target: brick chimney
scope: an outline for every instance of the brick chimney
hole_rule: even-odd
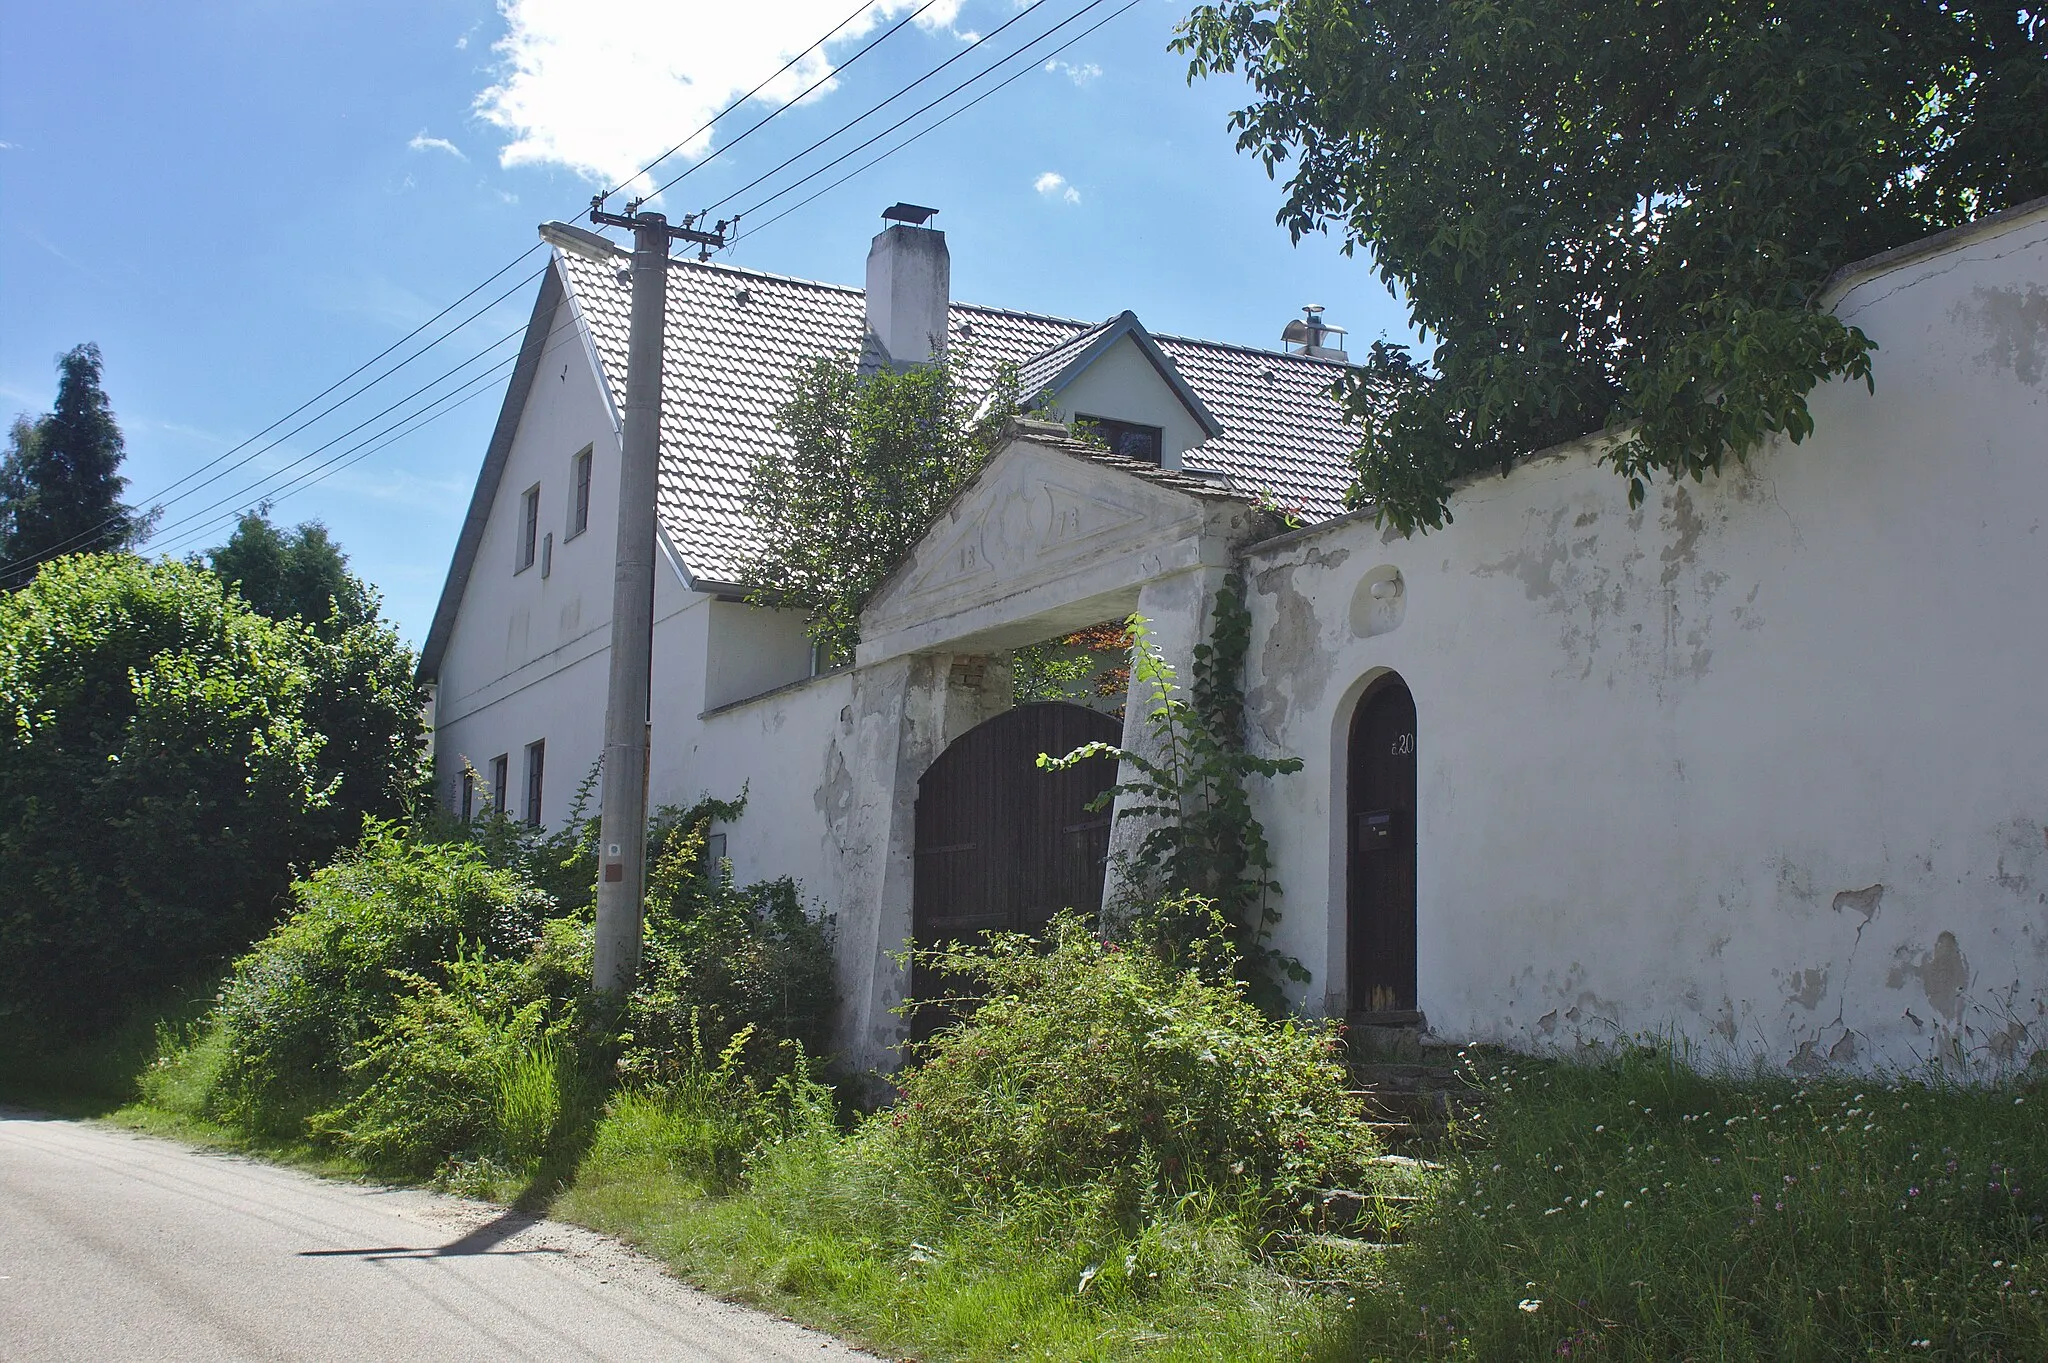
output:
[[[923,225],[936,211],[899,203],[882,214],[891,224],[873,238],[866,266],[866,350],[869,361],[900,368],[928,362],[946,346],[950,292],[950,257],[943,232]]]

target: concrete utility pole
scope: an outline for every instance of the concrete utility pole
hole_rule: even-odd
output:
[[[666,289],[669,241],[682,238],[708,248],[723,245],[723,221],[713,233],[670,227],[663,214],[638,212],[637,200],[625,216],[602,211],[602,200],[593,200],[591,219],[597,224],[630,228],[634,233],[628,370],[623,422],[600,828],[600,871],[596,903],[594,987],[620,993],[632,988],[640,960],[644,911],[649,713],[656,535],[656,504],[663,380]]]

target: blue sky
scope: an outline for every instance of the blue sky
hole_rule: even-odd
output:
[[[536,222],[576,215],[600,183],[645,163],[848,15],[855,1],[491,0],[215,0],[169,4],[0,1],[0,418],[48,409],[59,351],[89,339],[104,350],[107,386],[127,437],[132,496],[147,499],[327,387],[532,245]],[[910,148],[736,245],[725,259],[776,272],[857,284],[880,207],[900,199],[941,207],[958,299],[1094,319],[1131,307],[1151,329],[1267,346],[1308,301],[1351,330],[1354,351],[1405,322],[1364,258],[1346,259],[1323,237],[1294,246],[1272,220],[1281,191],[1233,147],[1225,118],[1248,93],[1238,82],[1184,83],[1185,61],[1165,49],[1187,0],[1146,1]],[[325,520],[410,640],[424,636],[503,385],[495,381],[464,406],[277,505],[279,521]],[[1018,0],[940,0],[812,96],[726,153],[702,158],[916,7],[915,0],[884,0],[835,41],[660,170],[700,166],[657,204],[676,217],[722,198],[1019,12]],[[203,548],[226,537],[216,518],[257,499],[252,485],[521,324],[532,298],[525,288],[379,388],[168,510],[155,551]],[[1049,0],[996,39],[842,140],[718,210],[744,208],[1087,3]],[[867,158],[871,150],[774,206],[783,209]],[[1118,8],[1110,0],[1045,47]]]

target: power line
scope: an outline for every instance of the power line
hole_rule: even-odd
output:
[[[817,80],[737,136],[722,144],[709,155],[688,167],[652,191],[646,198],[657,197],[726,151],[736,146],[753,133],[813,93],[860,58],[923,14],[937,0],[925,0],[922,4],[875,39],[866,44],[839,66]]]
[[[738,189],[729,193],[703,211],[707,214],[719,206],[746,192],[836,138],[986,44],[1045,4],[1048,0],[1032,0],[1029,4],[989,33],[980,37],[944,62],[905,85],[839,127]]]
[[[223,506],[242,501],[251,493],[261,488],[263,484],[296,467],[416,398],[510,340],[523,335],[527,329],[523,324],[418,388],[350,428],[234,493],[180,519],[149,536],[151,540]]]
[[[511,355],[454,390],[340,454],[335,459],[310,470],[234,510],[221,513],[181,533],[172,543],[158,547],[158,553],[173,554],[202,540],[224,524],[240,519],[252,506],[274,506],[318,484],[424,428],[489,392],[488,385],[500,377],[518,360]],[[465,389],[472,391],[429,416],[425,414]]]
[[[545,267],[526,276],[431,342],[361,387],[301,424],[163,504],[167,506],[183,500],[272,450],[403,369],[539,278],[546,271]]]
[[[789,59],[782,67],[706,121],[634,174],[628,181],[603,191],[598,197],[601,202],[621,191],[634,179],[650,174],[652,170],[708,130],[717,122],[756,96],[765,88],[791,69],[806,56],[824,46],[834,36],[870,8],[875,0],[861,0],[857,7],[822,37]],[[859,50],[795,99],[800,99],[851,65],[873,47],[925,12],[936,0],[927,1],[879,38]]]
[[[247,463],[354,400],[457,332],[483,310],[403,360],[279,438],[218,474],[164,502],[164,497],[243,450],[311,407],[410,341],[518,265],[542,244],[536,243],[522,251],[485,280],[348,373],[312,397],[221,454],[195,468],[146,499],[138,499],[139,504],[172,505]],[[693,165],[691,170],[705,164],[818,89],[836,73],[844,70],[932,7],[936,0],[925,0],[915,10],[855,52],[830,72],[739,135]],[[865,2],[767,78],[643,168],[634,178],[651,170],[781,76],[805,56],[819,48],[870,7]],[[75,534],[62,541],[0,565],[0,576],[11,576],[78,545],[93,541],[119,520],[111,516],[98,525]],[[488,306],[493,306],[518,288],[526,286],[527,279]],[[154,532],[141,542],[146,545],[161,532]],[[174,524],[184,524],[188,517]],[[668,182],[673,185],[680,176]]]
[[[290,471],[295,465],[320,452],[316,450],[245,489],[235,497],[215,503],[216,508],[235,503],[238,509],[223,512],[184,530],[160,552],[171,552],[205,535],[210,528],[243,515],[242,509],[259,501],[278,502],[320,482],[405,437],[483,394],[485,387],[516,364],[522,351],[509,355],[440,396],[274,488],[264,491],[259,498],[245,498],[245,494],[259,490],[262,484]],[[581,324],[574,315],[552,326],[540,344],[544,351],[559,336]],[[438,383],[503,344],[515,332],[492,343],[433,382]],[[409,396],[416,396],[435,385],[431,383]],[[205,508],[193,516],[206,516],[213,508]],[[444,403],[451,404],[439,412],[432,410]],[[392,411],[409,398],[385,410]],[[179,524],[187,524],[195,518],[189,517]],[[404,430],[408,422],[417,423]],[[459,400],[449,403],[460,394]]]
[[[747,232],[748,237],[812,202],[819,197],[926,136],[1039,67],[1040,61],[1051,60],[1135,6],[1142,0],[1131,0],[1041,57],[1035,56],[1005,79],[811,195]],[[1089,5],[939,98],[736,215],[735,219],[751,217],[773,202],[823,174],[960,91],[991,74],[1107,1],[1093,0]]]
[[[429,351],[540,274],[528,276],[443,335],[277,439],[192,488],[166,500],[166,495],[241,451],[324,398],[402,346],[500,278],[542,245],[536,242],[490,276],[344,376],[250,436],[146,498],[137,498],[137,503],[159,509],[172,505],[247,463],[335,411]],[[15,575],[23,566],[32,566],[84,542],[96,539],[121,518],[113,516],[66,539],[0,566],[0,573]]]

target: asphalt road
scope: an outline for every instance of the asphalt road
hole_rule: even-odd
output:
[[[101,1127],[0,1109],[0,1360],[180,1363],[184,1360],[640,1360],[691,1363],[866,1359],[837,1340],[694,1291],[619,1244],[585,1230],[421,1191],[349,1185]]]

